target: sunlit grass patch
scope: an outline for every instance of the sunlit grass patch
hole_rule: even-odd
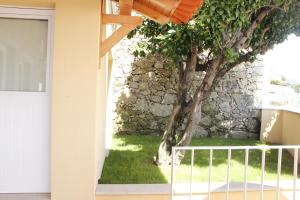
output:
[[[171,172],[170,166],[156,166],[153,161],[153,158],[156,154],[160,141],[160,137],[156,136],[141,136],[123,135],[114,137],[113,146],[108,158],[106,159],[100,183],[119,184],[148,183],[165,183],[170,182]],[[191,146],[248,146],[269,145],[262,142],[255,140],[225,139],[218,139],[204,138],[202,139],[193,139]],[[195,151],[195,161],[193,173],[193,182],[207,182],[209,174],[209,150],[202,150],[200,151]],[[226,181],[227,173],[227,150],[219,150],[213,152],[213,160],[212,181],[217,182],[221,182]],[[230,180],[233,182],[242,182],[244,179],[244,174],[245,152],[241,150],[232,150],[231,175]],[[261,174],[261,150],[250,150],[249,155],[248,181],[259,181]],[[266,155],[265,180],[276,180],[277,176],[277,164],[278,150],[267,150]],[[185,158],[180,166],[176,166],[176,171],[175,182],[189,182],[190,176],[191,153],[187,152]],[[293,157],[285,150],[282,159],[282,179],[292,179],[293,169]]]

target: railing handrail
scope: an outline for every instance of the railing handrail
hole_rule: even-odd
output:
[[[171,147],[175,150],[213,150],[244,150],[249,149],[249,150],[253,149],[257,150],[270,149],[291,149],[300,148],[300,145],[262,145],[260,146],[189,146],[175,147]]]

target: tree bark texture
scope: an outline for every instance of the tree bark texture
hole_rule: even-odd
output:
[[[197,62],[197,54],[198,50],[197,46],[192,46],[191,53],[187,56],[187,60],[186,65],[179,67],[179,82],[177,92],[177,101],[174,103],[172,112],[168,123],[160,144],[156,159],[156,163],[159,165],[164,164],[171,164],[171,159],[172,147],[176,145],[178,139],[176,138],[178,131],[179,125],[180,127],[187,113],[188,113],[187,108],[191,107],[191,105],[188,101],[188,93],[192,85],[193,80]]]

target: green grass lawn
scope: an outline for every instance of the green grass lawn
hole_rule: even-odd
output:
[[[122,136],[115,136],[113,142],[113,148],[110,152],[109,156],[105,161],[103,173],[99,183],[106,184],[123,184],[166,183],[170,182],[170,175],[171,173],[170,166],[157,166],[152,162],[159,145],[160,137],[154,136],[134,136],[124,135]],[[191,146],[249,146],[264,145],[266,144],[256,140],[219,139],[202,138],[204,139],[193,139]],[[209,151],[195,151],[194,182],[205,182],[208,180],[209,168]],[[212,181],[217,182],[226,181],[227,167],[227,151],[215,151],[213,157],[213,164]],[[232,152],[231,171],[231,182],[242,182],[244,178],[244,151],[235,150]],[[257,150],[250,150],[249,156],[248,181],[256,181],[260,180],[261,170],[261,151]],[[277,176],[277,162],[278,150],[270,150],[266,152],[266,165],[265,180],[276,180]],[[188,182],[190,171],[190,158],[191,154],[187,153],[181,165],[176,167],[176,171],[175,182]],[[284,151],[282,163],[282,179],[291,179],[293,172],[293,159],[288,152]]]

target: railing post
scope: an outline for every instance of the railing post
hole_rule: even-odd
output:
[[[209,177],[208,192],[208,200],[211,200],[211,186],[212,172],[212,168],[213,154],[213,149],[210,149],[210,153],[209,166]]]
[[[194,160],[194,149],[192,149],[191,156],[191,165],[190,180],[190,198],[189,196],[190,200],[192,199],[192,192],[193,178],[193,174]]]
[[[262,151],[262,155],[261,170],[261,187],[260,196],[260,200],[263,200],[264,198],[264,184],[265,168],[265,156],[266,150],[264,147]]]
[[[226,200],[229,200],[229,196],[230,182],[230,170],[231,156],[231,149],[228,149],[228,156],[227,171],[227,183],[226,196]]]
[[[277,172],[277,194],[276,199],[279,200],[280,198],[280,186],[281,172],[282,156],[282,148],[279,148],[278,151],[278,157]]]
[[[244,181],[244,200],[247,200],[247,192],[248,176],[248,167],[249,153],[249,149],[248,147],[245,151],[245,166]]]
[[[298,148],[295,148],[294,151],[294,174],[293,189],[293,200],[296,200],[297,182],[297,174],[298,174],[297,172],[298,168],[297,170],[298,166]]]
[[[175,151],[176,151],[174,147],[172,147],[172,156],[171,171],[171,200],[174,200],[174,191],[175,193],[174,188],[174,169],[175,155]]]

